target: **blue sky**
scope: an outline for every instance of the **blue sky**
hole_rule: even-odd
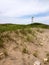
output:
[[[10,23],[23,24],[27,24],[31,23],[31,18],[33,15],[34,19],[34,22],[38,22],[42,23],[49,24],[49,0],[0,0],[0,23]]]

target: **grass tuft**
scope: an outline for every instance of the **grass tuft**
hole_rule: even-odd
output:
[[[24,47],[22,52],[24,53],[28,53],[28,50],[25,48]]]
[[[4,46],[3,41],[0,36],[0,48],[3,48]]]

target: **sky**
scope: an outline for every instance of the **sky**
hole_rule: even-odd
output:
[[[32,23],[32,17],[34,17],[33,22],[37,22],[47,24],[49,24],[49,0],[0,0],[0,24],[3,23],[8,23],[21,24],[28,24]]]

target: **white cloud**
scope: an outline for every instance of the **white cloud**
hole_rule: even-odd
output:
[[[12,23],[15,24],[15,23],[20,24],[28,24],[32,23],[32,19],[30,18],[25,18],[27,19],[21,18],[3,18],[1,19],[0,17],[0,21],[2,21],[0,23]],[[49,16],[44,16],[40,17],[36,17],[33,19],[33,23],[37,22],[47,24],[49,24]]]
[[[19,17],[25,15],[33,14],[37,14],[43,12],[49,11],[49,0],[47,0],[47,3],[46,0],[44,1],[45,0],[40,1],[42,0],[0,0],[0,12],[1,16],[15,17]]]
[[[38,17],[34,18],[34,22],[44,23],[45,24],[49,24],[49,16],[41,16],[43,17]]]
[[[1,23],[0,21],[1,25],[3,23],[11,23],[16,24],[14,23],[19,24],[27,24],[31,23],[31,19],[29,18],[25,19],[21,18],[3,18],[1,19],[0,17],[0,19]]]
[[[31,22],[31,19],[30,18],[27,19],[27,18],[26,19],[20,18],[19,17],[24,16],[25,15],[26,16],[26,15],[35,15],[40,13],[48,12],[49,11],[49,0],[0,0],[0,23],[6,22],[6,23],[9,22],[10,23],[11,22],[11,23],[30,23]],[[44,21],[44,19],[46,19],[45,21],[49,20],[49,16],[45,18],[45,17],[40,17],[40,18],[37,17],[36,20],[38,19],[38,21]],[[8,18],[8,17],[10,17]],[[15,18],[14,18],[15,17]],[[18,18],[17,17],[18,17]],[[14,21],[14,22],[13,22]]]

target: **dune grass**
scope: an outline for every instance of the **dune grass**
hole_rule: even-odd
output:
[[[39,23],[34,23],[32,24],[24,25],[12,24],[0,24],[0,32],[9,31],[11,31],[19,29],[30,28],[35,28],[33,27],[40,28],[44,28],[49,29],[49,25],[47,25]]]
[[[2,38],[0,38],[0,48],[3,48],[4,46]]]

